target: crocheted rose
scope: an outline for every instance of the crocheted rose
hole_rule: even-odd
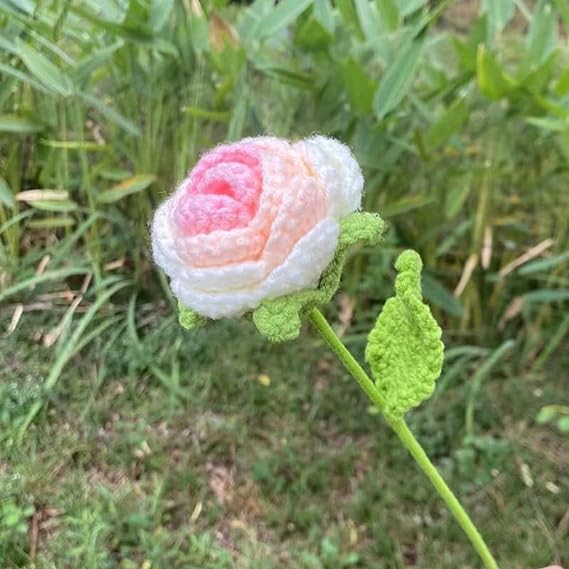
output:
[[[152,226],[152,245],[155,262],[170,276],[172,290],[182,304],[199,315],[213,319],[236,317],[255,310],[263,301],[318,287],[322,274],[334,258],[338,246],[342,220],[361,206],[363,179],[359,166],[348,148],[336,140],[316,136],[296,143],[271,137],[248,138],[236,143],[220,146],[206,153],[172,195],[157,209]]]

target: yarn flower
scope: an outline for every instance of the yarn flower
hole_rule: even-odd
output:
[[[219,147],[205,154],[186,178],[156,212],[152,226],[152,245],[155,262],[169,275],[173,292],[178,299],[181,326],[192,328],[210,319],[250,315],[258,330],[273,342],[296,338],[305,315],[380,412],[434,486],[471,541],[487,569],[499,569],[482,536],[406,424],[404,415],[431,395],[442,368],[444,348],[440,328],[423,299],[421,284],[422,260],[417,252],[409,250],[401,253],[396,262],[395,296],[386,302],[368,338],[365,357],[371,369],[373,381],[336,334],[318,307],[331,299],[339,284],[347,247],[358,241],[373,244],[380,238],[383,224],[378,215],[358,212],[362,201],[363,178],[358,164],[348,148],[336,140],[318,136],[294,143],[271,137],[251,138]]]
[[[337,288],[346,245],[359,240],[373,242],[380,237],[382,222],[378,216],[356,212],[361,206],[363,179],[359,166],[348,148],[336,140],[319,136],[293,143],[273,137],[248,138],[232,144],[222,145],[206,153],[173,193],[157,210],[152,225],[152,247],[155,261],[170,277],[172,290],[180,303],[180,322],[188,329],[208,319],[237,317],[250,313],[260,331],[274,341],[290,339],[298,335],[301,315],[308,307],[327,302]]]

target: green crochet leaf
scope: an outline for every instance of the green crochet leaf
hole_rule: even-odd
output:
[[[184,306],[180,301],[178,304],[178,319],[181,326],[186,329],[191,330],[203,326],[207,321],[207,319],[200,315],[192,309]]]
[[[357,212],[347,216],[341,220],[340,225],[339,248],[344,250],[348,246],[360,242],[367,245],[373,245],[378,242],[382,234],[384,226],[384,222],[378,214],[365,212]]]
[[[412,408],[417,406],[433,393],[436,380],[440,375],[442,367],[444,346],[440,338],[442,333],[428,306],[422,302],[421,279],[422,260],[415,251],[407,250],[400,255],[395,264],[398,274],[395,285],[396,296],[386,302],[373,330],[369,334],[365,357],[371,368],[376,384],[386,401],[386,414],[393,418],[400,418]]]
[[[384,224],[379,215],[361,212],[352,214],[342,219],[339,240],[339,244],[334,258],[322,274],[318,288],[313,290],[307,290],[281,297],[264,301],[252,314],[253,321],[260,333],[267,337],[270,341],[277,342],[292,340],[298,337],[302,323],[302,318],[307,311],[316,306],[327,304],[333,297],[339,286],[344,263],[348,246],[360,242],[368,245],[372,245],[378,242],[381,236]]]

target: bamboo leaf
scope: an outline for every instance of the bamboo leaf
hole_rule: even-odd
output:
[[[42,84],[54,93],[64,96],[68,96],[72,94],[73,90],[73,85],[70,77],[60,69],[45,56],[24,42],[19,42],[18,47],[18,54],[32,75]]]
[[[461,317],[464,311],[461,302],[437,280],[433,277],[427,274],[423,274],[421,280],[422,288],[425,299],[444,310],[447,313],[457,317]]]
[[[514,0],[483,0],[483,10],[487,15],[489,27],[492,35],[502,31],[514,15],[515,11]]]
[[[75,219],[69,216],[55,216],[36,220],[31,220],[27,222],[27,226],[33,229],[51,229],[65,227],[70,227],[77,223]]]
[[[64,190],[44,189],[35,189],[31,190],[26,190],[17,193],[15,197],[17,201],[33,202],[34,201],[66,201],[69,197],[69,192]]]
[[[174,0],[152,0],[151,5],[151,11],[150,22],[153,32],[156,33],[163,29],[168,21],[174,4]]]
[[[257,39],[265,39],[272,36],[291,24],[312,4],[313,0],[283,0],[269,12],[257,23]]]
[[[566,132],[569,128],[569,122],[558,118],[548,117],[527,117],[525,120],[527,123],[542,129],[555,132]]]
[[[141,174],[132,177],[116,185],[111,188],[100,193],[97,197],[97,201],[100,203],[113,203],[127,196],[140,192],[150,186],[156,179],[155,175]]]
[[[417,11],[424,6],[427,2],[427,0],[398,0],[398,5],[401,16],[406,16],[413,13]]]
[[[101,99],[86,93],[81,93],[79,96],[87,103],[98,111],[110,121],[113,122],[134,136],[139,136],[141,133],[139,127],[127,119],[113,108],[105,104]]]
[[[384,118],[389,112],[393,110],[406,95],[415,77],[417,67],[421,53],[422,45],[419,41],[413,40],[403,47],[387,69],[374,98],[374,107],[375,115],[380,119]]]
[[[400,17],[399,9],[396,0],[376,0],[376,5],[382,22],[385,28],[390,31],[395,31],[399,27]]]
[[[528,71],[541,65],[550,55],[555,48],[557,41],[557,18],[549,2],[541,0],[533,15],[529,32],[527,36],[527,50],[523,60],[522,68]]]
[[[332,6],[329,0],[314,0],[314,6],[313,11],[315,19],[331,34],[334,30],[334,15]]]
[[[487,49],[484,45],[480,45],[477,54],[477,78],[479,87],[483,94],[493,100],[498,100],[509,94],[513,90],[515,86],[512,80],[502,69],[491,53]]]
[[[49,93],[49,90],[44,87],[41,83],[37,81],[28,74],[15,68],[11,66],[0,63],[0,72],[1,72],[18,80],[28,84],[35,89],[43,93]]]
[[[357,114],[364,115],[368,114],[372,110],[373,99],[375,88],[375,81],[371,79],[360,64],[352,58],[348,58],[343,62],[341,67],[344,84],[350,105]]]
[[[6,181],[1,175],[0,178],[0,203],[8,207],[14,207],[15,202],[14,197],[11,190]]]
[[[33,201],[29,201],[29,205],[36,209],[44,211],[57,212],[70,212],[78,210],[78,204],[71,200],[56,200],[52,201],[40,200]]]
[[[382,26],[377,13],[373,8],[373,5],[367,0],[354,0],[356,11],[360,26],[366,39],[372,44],[377,41],[383,32]]]
[[[468,104],[464,98],[460,97],[447,108],[430,128],[425,137],[425,145],[428,150],[432,151],[447,141],[453,136],[458,133],[468,118],[469,112]]]
[[[342,24],[346,26],[347,28],[351,27],[356,29],[359,35],[361,35],[361,30],[358,21],[358,17],[354,5],[353,0],[336,0],[335,5],[340,15],[342,20]]]
[[[569,67],[566,67],[563,71],[558,78],[554,87],[555,94],[561,97],[569,93]]]
[[[123,40],[119,40],[104,48],[99,49],[80,60],[74,68],[73,75],[76,81],[80,83],[84,82],[88,82],[95,70],[96,70],[106,63],[110,61],[115,52],[123,46],[125,42]]]
[[[523,297],[525,303],[537,303],[560,302],[569,300],[569,289],[540,289],[542,290],[533,291],[525,294]]]
[[[388,204],[382,208],[382,215],[389,217],[400,215],[424,207],[433,203],[434,199],[433,197],[420,194],[418,195],[413,195],[408,197],[404,197],[394,202]]]
[[[196,54],[200,54],[208,50],[210,45],[209,36],[209,28],[207,18],[202,14],[191,14],[190,19],[190,34],[193,49]]]
[[[29,118],[12,114],[6,114],[4,115],[0,115],[0,132],[9,132],[19,134],[29,134],[39,132],[43,130],[43,126],[39,123]]]
[[[530,262],[521,267],[517,272],[521,275],[529,275],[550,270],[564,263],[569,260],[569,251],[565,251],[564,253],[544,259],[541,259]]]
[[[109,145],[96,142],[84,140],[54,140],[44,139],[39,141],[43,145],[48,147],[62,149],[94,151],[105,151],[109,149]]]
[[[300,49],[308,52],[313,51],[320,51],[325,50],[331,41],[332,37],[326,28],[312,15],[301,20],[295,31],[294,42]]]
[[[470,192],[471,187],[469,175],[467,177],[460,179],[453,185],[449,189],[445,197],[445,215],[447,219],[453,219],[461,210]]]

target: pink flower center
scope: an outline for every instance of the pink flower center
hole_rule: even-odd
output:
[[[257,149],[248,142],[222,146],[204,155],[193,170],[184,184],[183,190],[174,209],[175,222],[182,234],[188,236],[208,234],[216,230],[230,230],[246,226],[257,213],[263,182],[261,157]]]

